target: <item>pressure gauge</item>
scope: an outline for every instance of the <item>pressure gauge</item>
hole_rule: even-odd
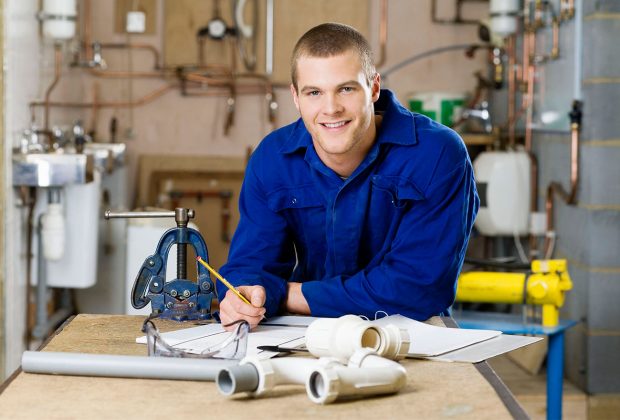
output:
[[[222,19],[216,18],[209,21],[207,26],[208,30],[208,36],[214,39],[223,39],[227,32],[227,25]]]

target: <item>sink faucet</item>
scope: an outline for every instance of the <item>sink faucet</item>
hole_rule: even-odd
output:
[[[102,69],[106,69],[107,65],[105,61],[102,56],[101,49],[101,44],[98,42],[93,42],[92,46],[93,56],[93,60],[88,63],[89,67],[98,67]]]
[[[74,142],[75,148],[77,153],[83,153],[84,146],[86,142],[91,140],[89,135],[85,133],[84,127],[82,125],[82,120],[77,120],[74,124],[73,128]]]
[[[485,133],[492,133],[493,127],[491,120],[491,116],[489,110],[489,105],[487,101],[482,101],[473,108],[463,110],[462,115],[462,119],[472,119],[479,120],[483,127]]]

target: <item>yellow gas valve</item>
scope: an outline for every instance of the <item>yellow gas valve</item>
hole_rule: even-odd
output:
[[[473,271],[462,273],[459,277],[457,287],[456,300],[460,302],[527,304],[543,305],[543,326],[556,326],[559,322],[559,308],[563,305],[566,291],[572,289],[572,282],[568,274],[566,260],[534,260],[531,264],[531,273],[518,273],[479,271]]]

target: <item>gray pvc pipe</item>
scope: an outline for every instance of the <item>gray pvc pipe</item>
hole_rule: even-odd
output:
[[[242,364],[244,365],[233,366],[220,371],[216,379],[218,390],[224,395],[228,396],[242,392],[254,392],[259,387],[259,373],[256,367],[251,364]]]
[[[22,356],[22,371],[29,373],[35,373],[69,375],[158,379],[191,380],[214,381],[219,371],[238,364],[238,360],[210,359],[179,358],[114,355],[90,354],[78,353],[25,351]]]

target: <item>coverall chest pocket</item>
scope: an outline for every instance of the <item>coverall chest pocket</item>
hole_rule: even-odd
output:
[[[371,202],[377,211],[389,214],[396,210],[404,209],[412,205],[416,201],[425,199],[416,186],[406,178],[395,176],[374,175],[371,180],[372,184],[372,197]]]
[[[324,241],[325,235],[325,209],[326,209],[322,195],[316,191],[313,187],[307,186],[302,186],[298,187],[282,189],[270,193],[267,200],[268,207],[273,211],[282,215],[287,221],[288,226],[295,237],[295,241],[298,245],[317,243],[317,241]]]

